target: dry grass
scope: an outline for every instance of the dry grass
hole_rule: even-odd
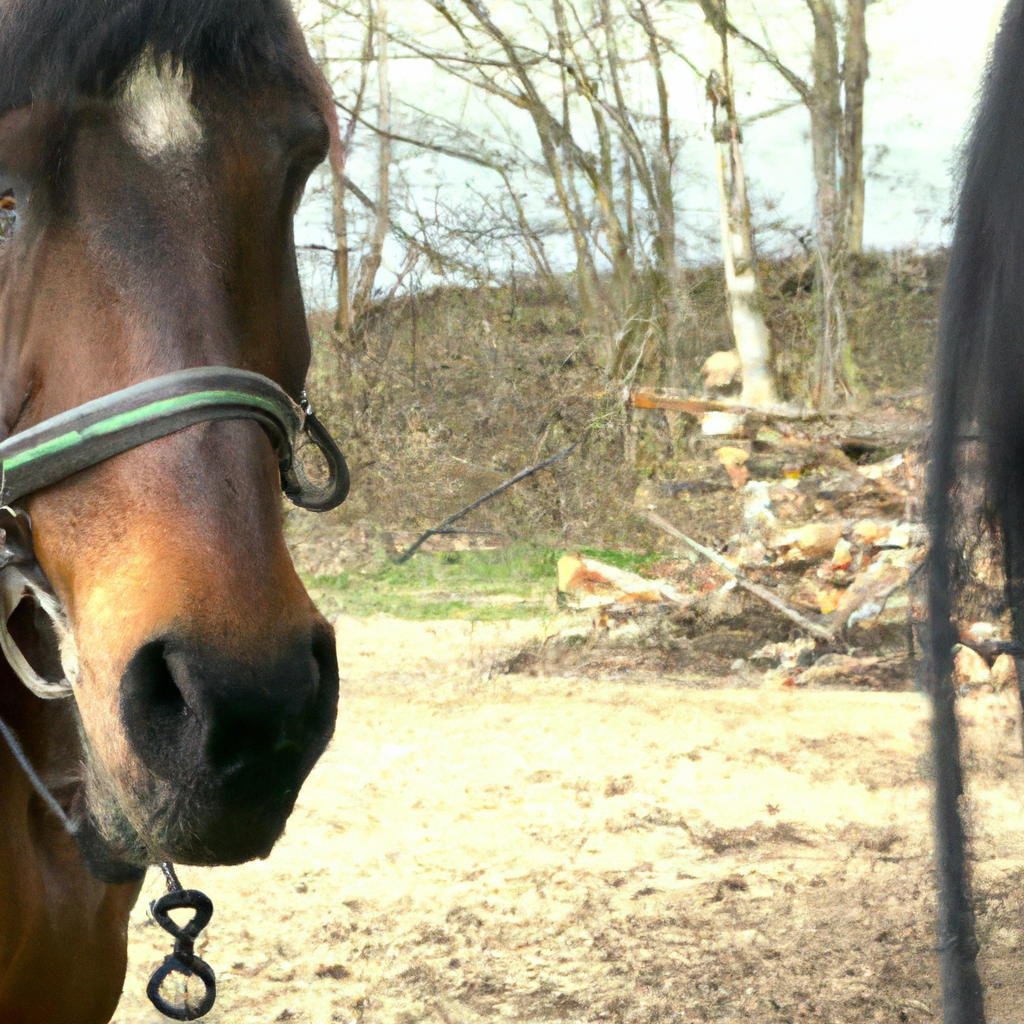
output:
[[[588,441],[567,460],[529,480],[478,511],[463,525],[514,539],[554,545],[641,548],[655,541],[622,507],[642,479],[657,473],[667,480],[687,455],[692,424],[657,416],[631,421],[622,405],[620,387],[607,381],[599,359],[607,341],[583,329],[563,296],[523,282],[503,288],[443,288],[378,307],[362,339],[363,349],[340,352],[325,315],[314,319],[315,359],[309,389],[321,414],[343,442],[353,470],[354,488],[349,502],[326,520],[328,526],[421,530],[587,432]],[[865,389],[862,405],[891,392],[904,393],[926,385],[943,265],[942,257],[866,257],[856,263],[850,298],[850,337]],[[814,330],[813,298],[804,262],[791,259],[762,265],[766,313],[774,339],[777,374],[783,394],[796,400],[806,393]],[[699,390],[699,366],[709,352],[730,346],[719,269],[692,270],[687,279],[695,315],[688,344],[697,354],[683,370],[688,384]],[[639,367],[638,383],[659,383],[657,366]]]

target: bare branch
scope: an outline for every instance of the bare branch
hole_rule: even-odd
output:
[[[459,150],[437,143],[429,142],[385,130],[369,122],[336,99],[334,104],[340,109],[352,115],[354,119],[378,136],[385,136],[392,141],[411,145],[426,150],[468,162],[500,173],[505,169],[502,165],[467,150]]]
[[[835,639],[833,631],[810,620],[790,606],[770,590],[748,579],[740,568],[710,549],[687,536],[662,517],[646,509],[632,507],[633,511],[639,516],[712,562],[734,578],[737,585],[769,604],[804,630],[819,639],[830,642]]]
[[[397,564],[402,564],[414,555],[431,536],[446,532],[451,525],[489,500],[499,495],[515,484],[565,458],[583,442],[587,434],[556,454],[531,467],[526,468],[494,489],[453,514],[436,527],[427,530],[395,560]]]
[[[811,86],[795,72],[787,66],[775,52],[757,41],[738,28],[733,22],[726,19],[725,24],[729,34],[738,39],[754,51],[768,64],[777,71],[798,94],[806,105],[810,105],[813,96]],[[715,6],[714,0],[698,0],[705,14]]]

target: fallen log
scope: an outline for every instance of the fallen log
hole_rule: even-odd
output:
[[[629,407],[645,410],[661,410],[682,412],[697,418],[713,412],[721,412],[742,415],[749,413],[759,415],[769,419],[801,421],[823,421],[831,419],[849,419],[851,414],[844,410],[826,415],[817,411],[800,409],[787,406],[760,407],[719,400],[694,398],[677,389],[645,387],[632,387],[625,390],[624,403]]]
[[[978,641],[962,637],[958,642],[963,646],[972,650],[983,657],[986,661],[991,662],[1001,655],[1008,655],[1015,658],[1024,657],[1024,644],[1013,641],[983,640]]]

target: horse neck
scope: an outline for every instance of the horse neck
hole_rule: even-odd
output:
[[[73,1024],[102,1024],[110,1019],[120,994],[125,970],[128,914],[138,894],[139,884],[109,886],[88,874],[74,840],[38,796],[5,742],[0,738],[0,1004],[0,1020],[40,1024],[56,1020]],[[0,716],[14,733],[40,777],[66,799],[80,769],[82,750],[73,704],[67,699],[44,701],[27,691],[5,660],[0,657]]]

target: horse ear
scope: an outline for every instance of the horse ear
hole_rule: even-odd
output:
[[[6,188],[19,183],[30,184],[47,174],[55,148],[60,138],[58,113],[55,107],[49,104],[36,104],[11,110],[0,118],[0,183]]]

